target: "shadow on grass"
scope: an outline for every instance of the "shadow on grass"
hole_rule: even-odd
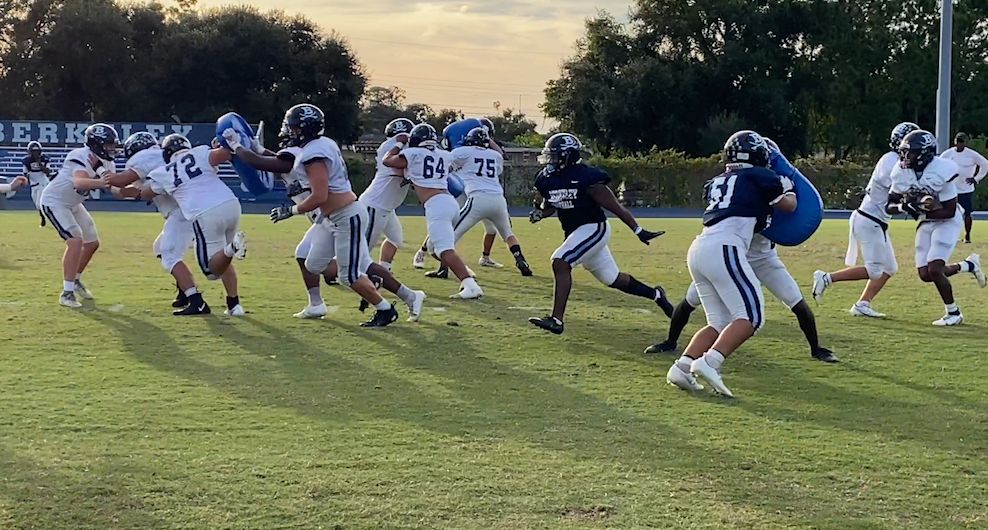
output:
[[[45,465],[20,455],[10,448],[12,444],[4,442],[0,447],[0,467],[4,476],[0,482],[0,498],[11,503],[8,509],[0,511],[0,520],[8,516],[22,524],[21,528],[161,528],[168,527],[166,522],[150,514],[142,499],[132,495],[131,488],[116,477],[120,470],[97,466],[82,468],[78,463],[62,462],[57,464]],[[141,470],[135,474],[151,477],[151,473]]]

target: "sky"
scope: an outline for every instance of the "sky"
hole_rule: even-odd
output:
[[[254,0],[251,4],[261,9],[279,9],[289,13],[300,13],[320,24],[327,32],[334,31],[348,40],[369,77],[370,85],[398,86],[405,90],[408,102],[426,103],[435,108],[458,108],[470,116],[495,113],[494,102],[499,101],[502,108],[521,110],[542,126],[544,117],[538,106],[543,100],[542,91],[547,81],[558,76],[562,62],[573,53],[575,41],[582,35],[584,21],[602,9],[620,18],[626,18],[631,0],[489,0],[484,2],[440,0],[421,2],[410,0]],[[212,7],[239,2],[219,0],[199,0],[202,7]]]

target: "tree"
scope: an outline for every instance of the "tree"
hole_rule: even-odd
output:
[[[13,117],[89,120],[89,116],[108,121],[143,120],[169,120],[173,114],[187,122],[212,121],[229,110],[236,110],[252,121],[280,123],[286,109],[299,102],[316,103],[328,116],[326,134],[345,142],[357,136],[359,104],[366,82],[362,69],[342,37],[324,34],[314,23],[302,17],[290,17],[277,12],[263,13],[251,7],[231,7],[201,12],[191,10],[195,2],[182,0],[177,10],[167,10],[158,4],[119,4],[112,0],[66,0],[58,2],[35,0],[0,0],[18,8],[17,20],[9,22],[0,14],[0,24],[12,25],[15,37],[0,46],[0,94],[0,110]]]
[[[535,134],[536,127],[536,123],[528,119],[524,113],[515,113],[511,108],[503,110],[500,115],[488,116],[495,128],[496,137],[501,140],[514,143],[517,143],[519,137],[525,137]]]

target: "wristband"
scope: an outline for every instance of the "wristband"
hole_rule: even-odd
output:
[[[639,226],[637,226],[637,227],[633,229],[634,234],[637,235],[641,233],[643,229]]]
[[[109,171],[106,167],[102,166],[99,167],[95,169],[96,174],[100,177],[104,177],[105,175],[109,173]]]
[[[300,214],[299,210],[298,205],[294,205],[290,208],[290,212],[293,214],[291,215],[298,215]]]

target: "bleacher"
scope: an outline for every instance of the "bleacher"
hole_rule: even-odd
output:
[[[0,177],[6,177],[7,181],[24,173],[21,161],[27,154],[26,146],[0,146]],[[230,164],[223,164],[219,169],[219,173],[224,182],[231,188],[241,201],[247,202],[256,201],[266,201],[267,195],[259,198],[255,198],[243,190],[238,177]],[[50,162],[52,173],[56,174],[62,165],[66,156],[75,147],[46,147],[44,151]],[[277,178],[274,191],[269,194],[272,200],[280,200],[284,195],[284,184]],[[123,170],[126,159],[121,156],[114,160],[118,172]],[[89,200],[116,200],[108,193],[100,193],[98,199],[94,197]],[[30,194],[18,193],[11,200],[30,200]]]

